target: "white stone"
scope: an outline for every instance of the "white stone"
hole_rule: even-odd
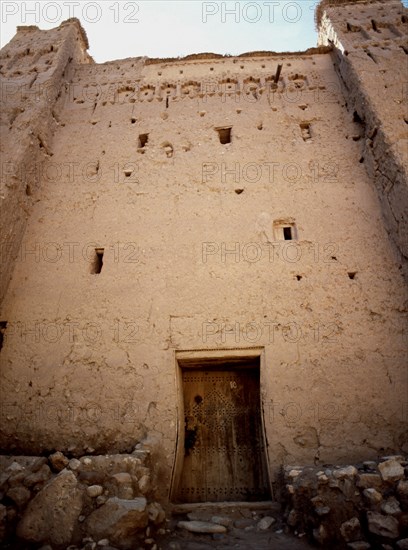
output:
[[[86,491],[89,497],[94,498],[99,496],[103,494],[103,487],[99,485],[92,485],[88,487],[87,487]]]
[[[398,515],[402,512],[401,511],[400,505],[398,501],[395,497],[390,497],[387,501],[383,502],[381,506],[381,509],[383,513],[394,516]]]
[[[275,518],[268,516],[266,516],[259,521],[257,525],[257,528],[262,531],[268,530],[276,521]]]
[[[70,460],[68,464],[69,468],[74,471],[79,470],[77,469],[81,466],[81,462],[77,459],[74,458]]]
[[[404,478],[404,469],[399,462],[393,459],[391,459],[386,461],[379,464],[378,466],[381,476],[384,481],[390,482],[394,482],[400,480]]]
[[[227,531],[225,526],[208,522],[200,521],[180,521],[177,525],[178,527],[194,533],[226,533]]]
[[[337,479],[341,479],[353,477],[358,474],[358,470],[353,466],[346,466],[348,467],[341,468],[333,471],[333,476]]]
[[[369,511],[367,512],[368,526],[369,531],[372,533],[388,539],[394,539],[398,538],[399,532],[399,528],[398,521],[394,517],[390,516],[384,516],[384,515]]]

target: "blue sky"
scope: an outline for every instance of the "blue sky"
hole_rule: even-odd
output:
[[[159,57],[183,56],[191,53],[210,52],[235,55],[244,52],[258,50],[287,51],[303,50],[316,45],[317,35],[314,26],[314,11],[319,0],[206,1],[194,0],[144,0],[128,1],[102,0],[14,1],[1,0],[1,46],[7,43],[15,33],[17,25],[36,25],[43,29],[55,27],[71,16],[79,17],[87,33],[90,44],[90,53],[97,62],[140,56]],[[408,7],[408,0],[403,1]]]

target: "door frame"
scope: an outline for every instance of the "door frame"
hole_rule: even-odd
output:
[[[185,447],[185,425],[182,370],[188,368],[201,368],[207,361],[223,364],[229,361],[259,358],[259,382],[261,429],[264,444],[268,483],[272,499],[273,497],[273,490],[271,480],[267,437],[265,427],[265,415],[263,393],[262,389],[266,372],[265,363],[265,347],[249,347],[247,348],[233,348],[200,350],[174,350],[175,375],[176,393],[177,397],[176,408],[177,419],[176,426],[176,441],[174,463],[171,480],[169,498],[171,503],[176,499],[183,468]]]

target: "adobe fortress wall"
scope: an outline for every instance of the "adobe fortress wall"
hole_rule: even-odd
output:
[[[403,205],[404,124],[395,124],[407,99],[391,78],[385,105],[366,89],[379,65],[357,47],[342,65],[342,54],[322,49],[295,54],[274,54],[153,61],[143,57],[96,64],[87,56],[85,39],[77,21],[69,21],[53,31],[21,30],[1,54],[3,78],[23,89],[37,75],[28,92],[8,94],[2,130],[8,144],[2,155],[18,170],[2,177],[3,239],[9,253],[3,266],[7,291],[0,310],[5,334],[0,359],[2,417],[0,447],[8,452],[38,453],[59,449],[73,456],[89,452],[125,452],[146,437],[155,442],[156,472],[167,495],[174,464],[179,422],[180,387],[177,382],[177,353],[181,350],[221,350],[253,347],[262,349],[261,393],[269,462],[273,480],[284,463],[351,462],[389,452],[407,452],[407,291],[400,266],[405,218],[394,209],[394,220],[387,217],[386,204]],[[328,35],[335,46],[349,47],[336,25],[336,10],[332,19],[323,18],[322,42]],[[397,2],[389,14],[400,34],[405,27],[403,6]],[[383,177],[394,181],[388,192],[377,192]],[[375,21],[380,20],[382,3],[370,5]],[[351,4],[352,21],[360,19],[362,6]],[[43,92],[49,83],[54,91],[50,101]],[[388,37],[400,47],[398,34]]]

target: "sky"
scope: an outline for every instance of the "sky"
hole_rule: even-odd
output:
[[[55,27],[73,15],[79,19],[86,31],[90,45],[89,52],[97,63],[130,57],[146,56],[151,57],[174,57],[203,52],[237,55],[244,52],[260,50],[275,51],[300,51],[316,45],[317,37],[314,22],[314,11],[319,0],[202,1],[198,0],[103,0],[13,1],[1,0],[1,47],[15,35],[17,25],[38,25],[42,30]],[[408,8],[408,0],[403,1]]]

